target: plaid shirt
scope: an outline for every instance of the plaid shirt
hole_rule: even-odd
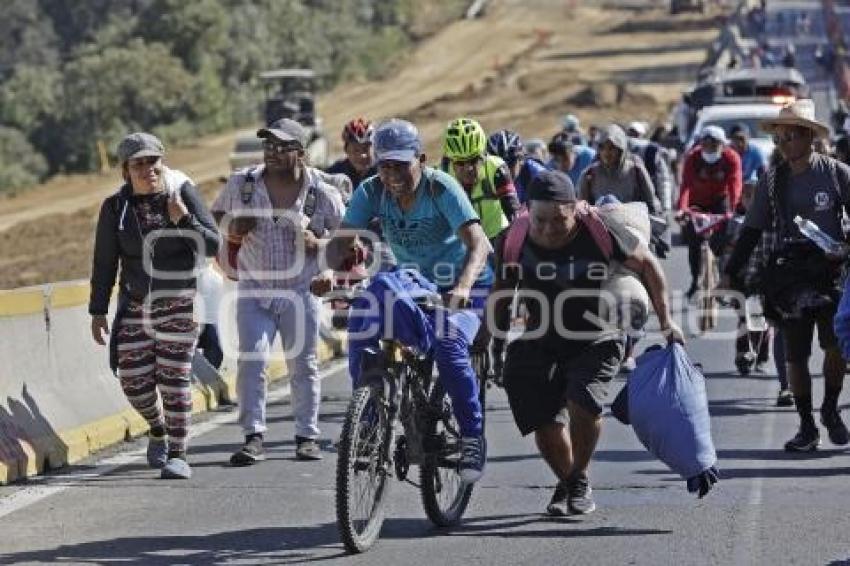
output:
[[[246,206],[242,201],[241,193],[249,169],[240,170],[232,174],[226,185],[211,207],[211,211],[234,214],[245,213],[258,217],[256,228],[243,238],[238,255],[239,282],[238,287],[240,291],[268,291],[286,290],[305,291],[309,289],[310,282],[319,272],[317,256],[305,253],[301,236],[304,227],[308,227],[320,237],[325,237],[339,226],[345,210],[337,189],[322,181],[317,171],[309,167],[305,168],[301,192],[293,206],[285,211],[274,211],[263,177],[263,165],[255,169],[255,185],[251,200]],[[315,211],[309,219],[304,215],[304,207],[310,185],[315,188]],[[270,297],[257,297],[264,308],[269,308],[279,298]]]

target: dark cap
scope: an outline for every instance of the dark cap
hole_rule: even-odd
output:
[[[117,148],[117,156],[120,163],[126,163],[130,158],[148,157],[152,156],[159,157],[163,156],[165,151],[162,142],[155,136],[151,134],[143,132],[137,132],[128,135],[122,139]]]
[[[564,155],[573,151],[574,145],[571,138],[571,134],[564,132],[559,132],[552,137],[547,147],[550,154],[557,155]]]
[[[282,118],[271,123],[268,127],[257,130],[257,138],[263,138],[274,137],[282,141],[294,141],[300,144],[302,148],[306,146],[306,134],[302,126],[297,121],[287,118]]]
[[[570,178],[563,172],[550,170],[546,170],[539,173],[532,181],[527,192],[529,201],[542,201],[562,203],[568,203],[577,202],[578,198],[573,184]]]

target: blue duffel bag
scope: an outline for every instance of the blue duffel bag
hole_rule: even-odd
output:
[[[711,436],[709,412],[704,377],[692,363],[681,345],[673,344],[667,347],[648,350],[636,360],[638,364],[612,406],[614,416],[626,424],[631,424],[638,438],[648,451],[688,481],[688,491],[698,492],[702,498],[718,480],[717,458]]]
[[[850,359],[850,292],[850,277],[848,277],[844,285],[842,296],[838,305],[836,314],[834,318],[834,328],[843,356],[845,360]]]

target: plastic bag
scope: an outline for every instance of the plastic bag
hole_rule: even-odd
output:
[[[702,498],[718,479],[716,451],[712,442],[707,398],[703,376],[691,362],[682,346],[676,343],[666,348],[649,350],[638,358],[636,368],[630,375],[627,383],[612,405],[612,414],[626,424],[631,424],[638,438],[648,451],[688,481],[688,491],[698,491]]]
[[[850,292],[850,276],[845,282],[844,289],[842,296],[838,305],[836,314],[834,318],[834,329],[843,355],[845,359],[850,359],[850,329]]]

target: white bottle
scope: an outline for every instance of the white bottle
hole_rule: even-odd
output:
[[[825,252],[832,255],[843,255],[847,249],[846,245],[837,241],[823,231],[813,222],[803,218],[798,215],[793,219],[802,234],[812,241]]]

